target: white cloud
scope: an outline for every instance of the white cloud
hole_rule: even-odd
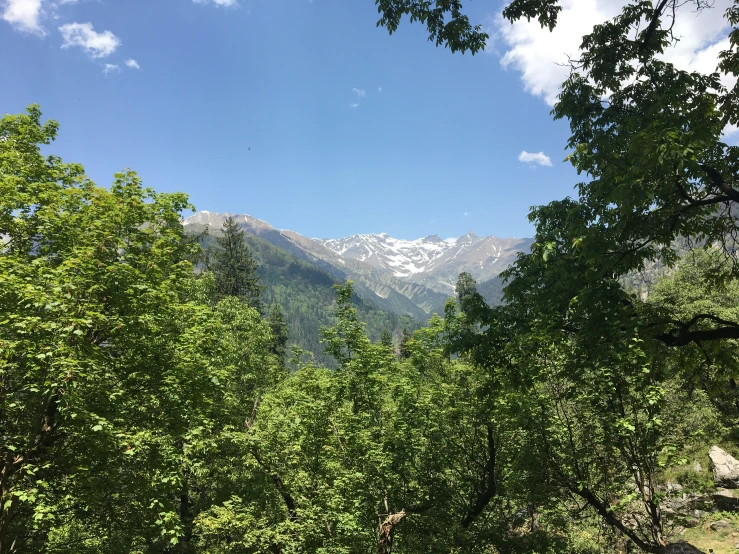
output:
[[[357,103],[350,103],[349,106],[351,108],[356,108],[361,104]]]
[[[193,0],[194,3],[203,4],[211,3],[220,6],[228,7],[237,6],[238,4],[237,0]]]
[[[74,4],[78,3],[78,0],[60,0],[59,3],[60,5],[69,4]]]
[[[542,166],[552,166],[551,158],[542,152],[534,153],[530,153],[524,150],[520,154],[518,158],[519,161],[529,164],[534,164]]]
[[[627,0],[562,0],[558,23],[554,30],[542,29],[537,21],[520,20],[512,24],[498,15],[495,22],[494,39],[502,43],[504,50],[501,60],[503,67],[519,72],[526,92],[542,97],[550,106],[554,104],[561,84],[568,76],[569,68],[557,64],[566,64],[569,56],[577,59],[582,36],[592,31],[593,26],[619,15]],[[680,40],[666,52],[664,58],[682,69],[695,70],[709,73],[716,69],[718,53],[728,45],[727,33],[728,27],[722,16],[733,0],[715,0],[713,7],[697,13],[687,6],[678,12],[674,32]]]
[[[115,64],[106,63],[103,71],[105,75],[107,75],[113,72],[118,72],[121,70],[120,69],[119,65]]]
[[[126,59],[124,63],[128,68],[135,69],[140,69],[140,66],[136,60],[132,59]]]
[[[21,31],[42,36],[46,34],[40,22],[42,14],[42,0],[0,0],[0,7],[3,7],[1,18],[7,22],[15,28]]]
[[[103,58],[112,54],[120,46],[121,40],[108,30],[101,33],[95,32],[91,23],[71,23],[59,27],[63,40],[62,48],[68,48],[76,46],[80,47],[93,58]]]
[[[465,213],[463,214],[466,218],[467,217],[471,216],[471,213],[467,212],[463,212]]]
[[[353,88],[352,91],[359,97],[365,97],[366,95],[366,91],[363,89]]]

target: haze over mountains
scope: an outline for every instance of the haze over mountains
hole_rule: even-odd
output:
[[[353,279],[358,295],[386,310],[424,320],[434,312],[441,313],[446,299],[454,294],[454,287],[459,273],[468,272],[480,283],[494,279],[515,260],[518,253],[529,249],[533,239],[480,237],[470,232],[459,238],[445,239],[435,235],[411,241],[394,238],[386,234],[359,234],[337,239],[321,239],[309,238],[293,231],[276,229],[266,222],[248,215],[200,211],[184,220],[185,228],[192,232],[199,232],[207,228],[213,233],[218,233],[229,214],[246,233],[260,237],[300,258],[314,263],[342,280]]]

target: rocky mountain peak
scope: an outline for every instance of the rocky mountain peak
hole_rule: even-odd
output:
[[[232,215],[246,232],[265,238],[274,244],[310,260],[318,260],[355,279],[364,279],[366,285],[374,289],[371,282],[391,278],[399,283],[421,285],[437,293],[452,294],[458,275],[462,272],[469,272],[479,282],[495,277],[514,261],[518,252],[528,250],[532,241],[528,239],[498,238],[493,236],[481,237],[471,231],[460,237],[443,239],[437,233],[413,240],[397,239],[385,233],[371,234],[358,234],[336,239],[310,239],[294,232],[275,229],[267,223],[251,216],[201,211],[185,219],[183,225],[209,226],[212,231],[220,229],[227,216]],[[401,289],[405,285],[399,285],[396,291],[405,294]]]
[[[457,244],[467,244],[472,243],[476,241],[480,238],[477,234],[472,231],[469,231],[464,235],[457,240]]]
[[[432,234],[427,236],[422,239],[424,242],[439,243],[443,243],[445,242],[440,236],[436,234]]]

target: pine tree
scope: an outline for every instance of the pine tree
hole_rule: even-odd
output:
[[[271,352],[277,356],[284,363],[287,350],[288,338],[288,324],[283,311],[280,305],[276,303],[271,305],[268,318],[268,323],[272,333],[272,340],[270,346]]]
[[[230,296],[238,297],[251,306],[262,312],[262,304],[261,300],[262,288],[256,275],[257,263],[252,257],[245,242],[243,230],[239,229],[232,216],[228,216],[223,225],[223,236],[217,238],[218,248],[214,251],[212,269],[215,278],[217,294],[219,298]]]
[[[384,328],[381,332],[380,339],[379,341],[381,345],[391,348],[393,347],[392,336],[391,332],[388,329]]]
[[[400,359],[406,359],[410,357],[410,351],[408,347],[408,343],[412,338],[412,333],[408,331],[405,327],[402,332],[399,348],[399,355]]]

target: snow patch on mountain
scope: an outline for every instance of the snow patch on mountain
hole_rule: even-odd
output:
[[[435,234],[420,239],[409,241],[392,237],[384,233],[379,234],[360,234],[338,239],[329,239],[321,241],[324,246],[339,255],[368,263],[376,267],[391,270],[396,277],[406,277],[424,271],[428,264],[445,253],[453,244],[443,240]]]

